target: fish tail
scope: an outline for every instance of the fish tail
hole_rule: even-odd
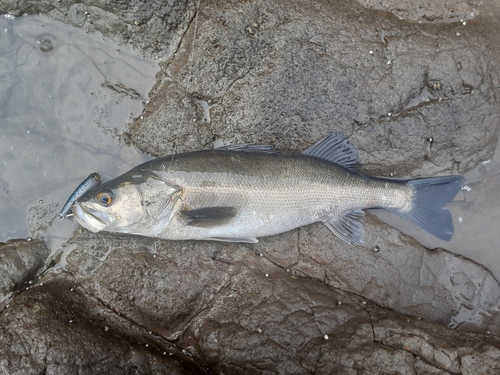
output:
[[[454,227],[452,217],[446,205],[447,203],[452,201],[463,185],[464,177],[460,176],[444,176],[440,177],[423,178],[408,180],[407,184],[415,188],[411,209],[405,211],[401,210],[393,210],[399,215],[438,238],[443,240],[450,241],[454,232]]]

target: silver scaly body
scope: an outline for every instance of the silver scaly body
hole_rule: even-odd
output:
[[[298,154],[294,155],[255,153],[247,153],[228,151],[204,151],[185,154],[161,162],[160,177],[182,187],[180,210],[194,210],[206,207],[236,207],[236,215],[230,220],[215,226],[196,226],[186,225],[186,219],[181,215],[174,215],[171,222],[161,231],[157,233],[157,237],[169,239],[239,239],[253,242],[255,238],[280,233],[315,222],[341,217],[354,210],[376,207],[402,209],[412,203],[413,189],[405,184],[364,176],[333,163],[310,156]]]

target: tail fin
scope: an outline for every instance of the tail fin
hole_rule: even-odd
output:
[[[450,241],[454,232],[454,228],[451,214],[446,207],[446,203],[452,201],[463,185],[464,177],[460,176],[445,176],[441,177],[436,177],[408,180],[407,183],[415,188],[415,192],[412,209],[406,212],[398,210],[393,210],[399,215],[403,217],[436,237],[443,240]]]

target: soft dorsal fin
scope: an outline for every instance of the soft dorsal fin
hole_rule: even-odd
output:
[[[331,219],[324,221],[325,225],[337,236],[344,241],[350,245],[359,245],[363,244],[364,231],[363,224],[363,220],[365,215],[363,210],[354,210],[339,218]]]
[[[302,154],[313,156],[336,163],[346,168],[354,170],[359,165],[360,161],[357,151],[341,133],[330,133],[310,147],[302,152]]]
[[[268,145],[262,145],[242,144],[238,144],[234,145],[222,146],[214,149],[214,150],[221,151],[228,151],[249,152],[253,152],[272,153],[276,153],[280,152],[273,147],[274,146]]]

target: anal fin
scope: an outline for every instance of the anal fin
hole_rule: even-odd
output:
[[[364,243],[364,235],[363,220],[365,215],[364,211],[360,210],[354,210],[339,218],[332,219],[324,221],[325,225],[337,236],[344,241],[350,245],[360,245]]]

